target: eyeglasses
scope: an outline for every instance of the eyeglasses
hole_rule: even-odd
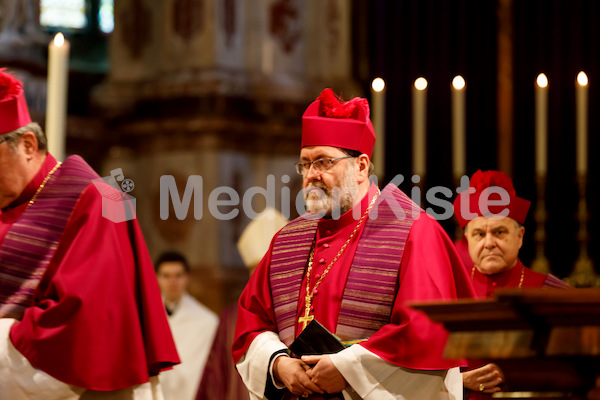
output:
[[[328,159],[326,158],[318,159],[314,161],[310,162],[301,162],[295,163],[296,172],[300,175],[305,175],[303,174],[308,173],[312,165],[312,168],[319,173],[323,173],[329,169],[333,166],[334,162],[343,159],[356,158],[352,156],[343,156],[345,157],[333,158]]]

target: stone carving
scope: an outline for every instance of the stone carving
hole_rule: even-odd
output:
[[[47,43],[50,37],[41,30],[39,23],[39,0],[0,0],[0,42],[3,46],[12,45],[25,45],[35,43]]]
[[[281,46],[281,47],[285,53],[292,53],[301,37],[301,31],[298,8],[293,0],[278,0],[272,4],[270,11],[270,17],[269,32]]]
[[[339,53],[339,42],[340,44],[342,39],[341,24],[341,12],[339,3],[336,1],[327,1],[325,7],[326,5],[326,22],[327,20],[326,28],[328,36],[327,46],[329,50],[328,49],[328,54],[333,55]]]
[[[126,9],[123,13],[121,20],[119,21],[122,25],[121,35],[124,44],[131,54],[132,58],[136,59],[141,56],[144,46],[152,40],[152,14],[148,7],[144,4],[142,0],[130,0]]]
[[[187,41],[195,34],[202,31],[205,17],[204,12],[204,0],[175,0],[173,3],[173,23],[174,31],[182,38]]]
[[[225,35],[225,42],[227,47],[230,47],[236,30],[236,7],[235,0],[222,0],[223,10],[223,17],[222,22],[223,28]]]

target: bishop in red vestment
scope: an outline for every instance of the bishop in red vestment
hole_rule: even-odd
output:
[[[517,257],[523,242],[524,229],[523,225],[531,202],[516,196],[511,178],[499,171],[483,171],[479,170],[471,178],[469,188],[457,196],[454,202],[454,211],[460,227],[464,229],[464,236],[455,243],[472,282],[477,297],[482,298],[491,297],[497,288],[506,287],[539,287],[564,288],[569,286],[552,274],[542,274],[528,269]],[[469,399],[492,399],[492,393],[502,391],[500,385],[503,381],[503,374],[495,364],[482,365],[480,361],[470,360],[469,365],[472,369],[462,374]]]
[[[406,306],[409,301],[445,300],[473,296],[470,282],[451,241],[438,223],[424,212],[393,184],[380,191],[369,179],[370,159],[375,139],[366,100],[357,98],[342,103],[327,88],[303,115],[302,147],[297,170],[303,177],[304,194],[308,213],[291,222],[276,234],[269,249],[240,297],[233,355],[237,368],[253,399],[278,399],[285,395],[321,398],[337,393],[351,399],[451,399],[463,390],[458,368],[462,361],[445,359],[442,354],[448,334],[442,326],[432,322],[423,314]],[[344,341],[346,348],[336,354],[305,356],[300,359],[289,356],[288,347],[311,320],[316,320]]]
[[[100,399],[160,399],[156,376],[179,361],[168,325],[151,262],[139,226],[132,213],[128,197],[106,183],[78,156],[71,156],[61,163],[46,151],[46,137],[38,124],[31,122],[21,84],[16,78],[0,70],[0,396],[12,400],[29,399],[77,399],[88,394]],[[107,204],[123,217],[123,222],[114,222],[104,216]]]

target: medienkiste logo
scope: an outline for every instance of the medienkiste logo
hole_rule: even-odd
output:
[[[126,179],[121,168],[111,170],[111,175],[93,180],[93,183],[102,196],[102,216],[111,221],[117,223],[132,220],[136,218],[136,198],[128,194],[134,189],[135,185],[131,179]]]
[[[232,187],[221,186],[212,190],[208,196],[208,209],[212,217],[224,221],[230,220],[238,216],[241,211],[252,220],[259,214],[252,207],[253,197],[262,196],[269,207],[274,208],[278,196],[282,205],[281,214],[289,219],[291,210],[286,205],[290,204],[291,195],[290,188],[286,186],[276,190],[276,177],[268,174],[265,187],[250,187],[242,195]],[[203,218],[204,181],[200,175],[190,175],[181,197],[173,175],[162,175],[160,179],[160,217],[163,221],[169,218],[169,210],[171,205],[178,220],[186,219],[191,207],[194,219],[199,220]],[[126,179],[121,168],[111,170],[111,175],[93,180],[94,184],[102,196],[102,216],[115,223],[136,219],[136,198],[128,194],[134,189],[135,185],[131,179]],[[436,186],[428,189],[425,196],[429,204],[435,206],[444,212],[439,213],[430,207],[424,208],[427,213],[439,221],[451,218],[454,214],[452,202],[453,192],[450,188]],[[508,208],[495,214],[490,212],[488,207],[499,206],[507,206],[510,202],[510,197],[507,191],[500,187],[491,187],[484,190],[478,201],[478,206],[484,216],[501,218],[508,216]],[[333,202],[332,218],[339,218],[339,201],[345,193],[334,187],[329,195],[318,187],[316,191],[319,200],[331,195]],[[469,186],[468,176],[462,176],[460,185],[456,190],[456,194],[467,197],[474,193],[475,189]],[[299,216],[307,212],[304,190],[300,190],[295,197],[296,210]],[[413,187],[409,193],[417,212],[421,210],[421,188]],[[463,201],[459,211],[464,219],[470,220],[476,217],[465,205],[469,201]],[[390,183],[400,187],[405,177],[398,174]],[[374,207],[368,218],[377,219],[377,207]],[[289,176],[285,175],[280,178],[283,185],[290,182]],[[420,177],[414,175],[411,180],[415,184],[420,181]],[[224,214],[220,209],[221,205],[230,208]],[[316,213],[311,217],[318,218],[323,217],[323,213]],[[371,176],[372,182],[377,185],[377,176]],[[406,218],[403,214],[395,216],[401,219]],[[361,217],[359,211],[355,218]],[[395,200],[385,199],[389,202]]]
[[[232,220],[242,213],[252,220],[259,215],[253,207],[253,199],[257,196],[262,197],[267,207],[277,209],[276,204],[281,204],[280,212],[287,219],[291,217],[290,202],[293,194],[287,184],[291,181],[288,175],[281,176],[280,181],[285,185],[278,189],[277,178],[271,174],[266,177],[266,187],[250,187],[241,193],[228,186],[219,186],[206,193],[203,178],[199,175],[190,175],[184,188],[179,188],[173,175],[164,175],[160,177],[160,220],[168,220],[171,208],[178,220],[185,220],[191,210],[195,220],[202,220],[204,213],[204,202],[207,197],[207,207],[211,217],[223,221]],[[454,216],[453,202],[454,192],[450,187],[434,186],[425,191],[424,197],[429,207],[422,206],[427,214],[439,221],[450,219]],[[508,216],[509,211],[506,207],[495,213],[489,210],[508,206],[510,202],[510,195],[503,187],[493,186],[483,190],[477,201],[481,214],[493,218],[502,218]],[[318,201],[331,197],[331,218],[340,219],[340,200],[349,192],[345,189],[333,188],[326,192],[320,188],[313,188]],[[465,174],[460,181],[460,186],[455,189],[456,194],[465,197],[459,211],[463,219],[471,220],[479,216],[469,210],[469,196],[475,193],[475,188],[469,186],[469,178]],[[324,210],[308,215],[304,189],[300,190],[295,197],[296,213],[310,219],[317,219],[326,215]],[[409,191],[415,212],[421,212],[422,192],[420,186],[415,186]],[[399,188],[404,181],[404,175],[398,174],[390,183]],[[396,218],[401,219],[406,217],[401,207],[393,207]],[[377,202],[369,214],[369,219],[377,219]],[[352,214],[355,219],[359,219],[362,213],[359,207],[355,207]],[[412,175],[411,183],[418,184],[421,179],[418,175]],[[388,196],[384,201],[398,205],[398,201]],[[369,179],[377,186],[377,177],[373,175]]]

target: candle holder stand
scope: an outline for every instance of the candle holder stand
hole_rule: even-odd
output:
[[[425,174],[420,174],[422,175],[414,174],[419,176],[419,182],[413,182],[411,177],[411,182],[414,187],[418,188],[419,191],[418,196],[414,196],[411,188],[411,199],[416,203],[424,210],[426,209],[426,203],[425,205],[426,197],[424,191],[427,188],[426,183],[427,178]]]
[[[464,229],[459,226],[455,216],[455,224],[454,241],[456,241],[460,239],[464,236]],[[454,180],[455,190],[460,187],[461,183],[461,177],[465,174],[459,174],[458,176],[454,176]],[[457,196],[461,195],[457,192]]]
[[[589,217],[587,207],[586,192],[587,176],[584,174],[579,174],[578,179],[579,196],[578,213],[579,228],[577,236],[579,244],[579,255],[575,263],[574,269],[571,273],[564,281],[575,287],[600,287],[600,277],[594,272],[593,263],[588,254],[589,234],[588,236],[587,223]]]
[[[534,236],[535,248],[535,257],[531,265],[531,270],[541,273],[546,274],[550,273],[550,267],[549,262],[545,254],[546,232],[545,227],[547,219],[547,214],[545,202],[546,184],[546,174],[540,174],[536,176],[537,200],[534,216],[536,227]]]

